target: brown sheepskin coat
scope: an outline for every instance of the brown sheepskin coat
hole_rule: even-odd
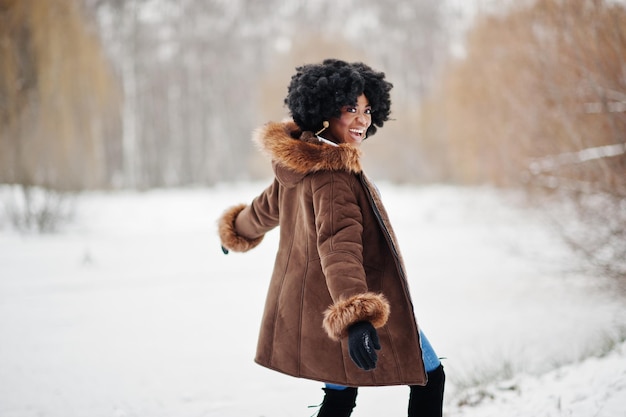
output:
[[[415,319],[403,263],[393,231],[376,189],[362,172],[359,149],[349,144],[334,146],[317,141],[310,132],[300,132],[294,122],[268,123],[256,132],[255,139],[262,149],[271,156],[275,174],[274,182],[248,205],[237,205],[227,210],[219,220],[219,233],[223,246],[233,251],[245,252],[257,246],[270,229],[280,226],[279,246],[266,300],[255,361],[260,365],[293,376],[349,386],[424,385],[426,381],[418,329]],[[351,360],[348,352],[347,329],[351,324],[368,319],[377,329],[382,347],[376,368],[369,371],[360,370]]]

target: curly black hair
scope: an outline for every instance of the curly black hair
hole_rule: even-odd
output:
[[[321,129],[323,122],[333,117],[340,117],[342,106],[356,106],[358,96],[364,94],[367,98],[372,110],[372,123],[367,132],[367,136],[372,136],[389,118],[391,102],[389,93],[393,85],[385,80],[385,73],[377,72],[362,62],[349,63],[338,59],[326,59],[320,64],[308,64],[296,68],[296,74],[292,76],[287,95],[284,101],[298,127],[304,131],[317,131]]]

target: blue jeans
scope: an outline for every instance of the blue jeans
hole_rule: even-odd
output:
[[[422,351],[422,355],[425,368],[425,371],[428,372],[435,370],[441,363],[439,359],[432,346],[421,329],[419,331],[420,335]],[[327,389],[342,390],[348,388],[341,385],[326,383],[325,386]]]

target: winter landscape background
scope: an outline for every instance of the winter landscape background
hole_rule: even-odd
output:
[[[276,245],[276,233],[270,233],[261,246],[246,254],[222,254],[216,232],[216,219],[227,206],[252,199],[265,185],[264,181],[195,189],[83,194],[76,203],[76,219],[57,235],[23,235],[11,230],[3,217],[0,243],[0,417],[70,417],[177,416],[181,417],[312,416],[322,397],[321,384],[277,374],[253,364],[257,332]],[[619,417],[626,409],[626,357],[623,300],[593,276],[577,272],[577,260],[549,230],[538,213],[519,208],[520,195],[479,187],[380,185],[406,261],[417,317],[443,360],[448,377],[445,413],[449,416],[526,416]],[[354,416],[404,415],[408,396],[407,387],[361,388]],[[14,190],[3,187],[3,199]]]
[[[287,117],[283,102],[287,83],[297,66],[331,57],[368,63],[392,81],[392,118],[364,147],[364,166],[381,190],[407,264],[417,317],[443,360],[447,375],[445,415],[469,417],[623,417],[626,413],[626,59],[626,0],[317,0],[313,1],[245,0],[0,0],[0,417],[270,417],[314,415],[322,397],[321,384],[280,375],[253,364],[258,327],[277,242],[275,231],[250,254],[221,254],[215,221],[227,206],[252,200],[270,180],[270,163],[250,142],[251,131],[262,123]],[[362,388],[355,417],[405,415],[407,387]]]

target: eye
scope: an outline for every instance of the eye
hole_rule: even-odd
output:
[[[370,115],[372,114],[372,110],[371,108],[367,108],[364,113]]]
[[[354,107],[347,106],[345,111],[351,113],[356,113],[356,108]]]

